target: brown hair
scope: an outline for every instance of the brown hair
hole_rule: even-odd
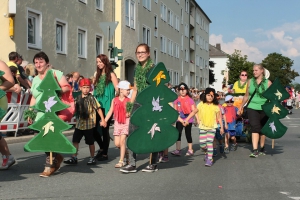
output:
[[[108,57],[104,54],[100,54],[95,58],[99,58],[105,66],[106,81],[105,82],[107,86],[111,81],[111,72],[113,72],[113,70],[109,61]],[[97,85],[103,69],[98,69],[100,68],[96,67],[96,76],[95,80],[94,85]]]
[[[139,44],[136,48],[136,53],[137,51],[137,49],[140,47],[144,47],[147,53],[150,53],[150,48],[147,44],[143,43]]]

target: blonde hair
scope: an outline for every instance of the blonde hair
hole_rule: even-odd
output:
[[[261,65],[263,64],[254,64],[253,68],[254,67],[256,66],[261,70],[263,70],[263,75],[265,75],[265,68]]]
[[[27,64],[26,66],[25,73],[29,76],[35,76],[36,72],[35,74],[35,66],[34,65],[30,63],[31,64]]]

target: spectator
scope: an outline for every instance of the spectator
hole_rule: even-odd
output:
[[[73,91],[75,92],[79,91],[79,83],[78,85],[80,76],[79,72],[73,72],[72,76],[73,74],[72,85]]]
[[[27,76],[29,81],[32,82],[34,77],[35,77],[37,73],[34,65],[32,64],[27,64],[25,68],[25,72]]]
[[[19,83],[16,77],[18,70],[18,68],[14,66],[9,66],[11,72],[14,80],[14,84],[19,84]]]

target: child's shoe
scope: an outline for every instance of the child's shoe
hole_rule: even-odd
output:
[[[213,160],[211,159],[207,159],[205,165],[205,166],[210,167],[213,165]]]
[[[119,170],[124,173],[136,173],[137,172],[136,167],[137,166],[127,165]]]
[[[230,154],[228,153],[230,152],[228,147],[225,147],[224,149],[224,153],[226,154]]]
[[[186,156],[193,156],[194,154],[193,150],[188,150],[186,154]]]
[[[164,156],[161,162],[164,163],[169,161],[169,160],[168,156]]]
[[[174,150],[175,151],[171,152],[172,155],[179,156],[181,155],[181,150],[176,150],[178,149]]]
[[[158,171],[157,166],[156,164],[151,164],[149,165],[142,170],[142,172],[154,172]]]
[[[115,168],[120,168],[124,166],[124,162],[120,160],[115,166]]]
[[[69,160],[65,160],[64,162],[65,164],[69,164],[72,165],[77,164],[77,158],[73,157],[72,156]]]
[[[236,144],[232,144],[231,149],[230,147],[230,151],[236,151],[237,149],[237,142]]]
[[[213,148],[213,157],[217,156],[218,155],[217,150],[216,148]]]

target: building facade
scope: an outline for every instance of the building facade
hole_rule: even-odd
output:
[[[147,43],[151,50],[151,57],[155,63],[163,62],[168,70],[170,75],[172,84],[176,85],[183,81],[189,85],[201,89],[208,87],[208,67],[209,53],[208,49],[209,27],[211,21],[195,0],[112,0],[108,1],[100,0],[67,0],[63,1],[21,0],[3,0],[0,4],[2,13],[6,13],[6,16],[0,18],[0,22],[5,26],[0,36],[0,40],[7,48],[0,50],[0,59],[7,61],[9,52],[17,51],[27,60],[31,61],[35,53],[42,50],[46,52],[52,65],[66,73],[78,71],[85,76],[92,76],[96,68],[95,61],[96,55],[103,53],[109,55],[108,46],[110,42],[115,46],[123,50],[123,59],[118,62],[119,66],[115,71],[118,77],[133,82],[134,68],[136,64],[135,49],[138,44]],[[118,21],[119,23],[115,30],[113,38],[109,41],[107,35],[100,27],[99,22],[113,22]],[[14,33],[10,39],[9,30],[11,20],[13,20],[13,27]]]
[[[228,84],[228,71],[227,64],[228,60],[227,53],[223,52],[221,49],[221,44],[216,44],[216,46],[214,46],[210,44],[209,47],[209,51],[210,61],[214,62],[214,67],[210,69],[214,70],[212,71],[214,72],[216,81],[210,86],[214,88],[215,88],[216,91],[223,91],[223,85],[227,86]]]

